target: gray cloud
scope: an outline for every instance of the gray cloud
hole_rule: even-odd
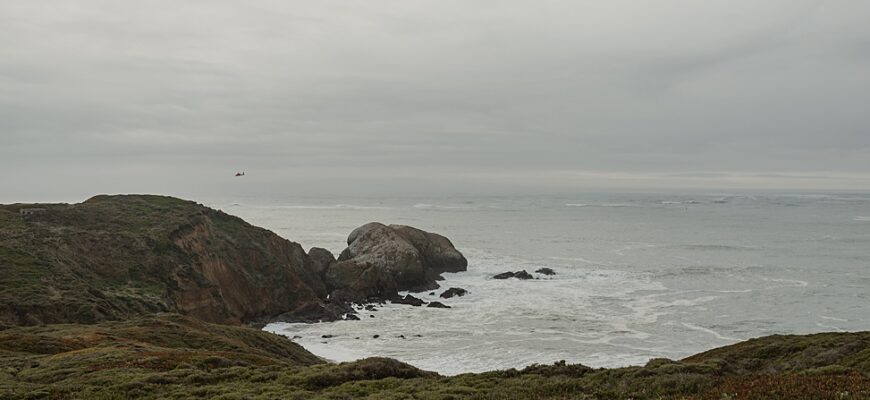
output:
[[[624,186],[651,187],[784,187],[870,189],[870,127],[866,110],[870,100],[869,3],[857,0],[831,1],[790,0],[750,1],[458,1],[255,1],[243,3],[224,1],[0,1],[0,168],[16,172],[0,178],[6,196],[132,191],[219,192],[226,188],[226,175],[243,168],[266,188],[303,186],[323,193],[418,191],[558,190]]]

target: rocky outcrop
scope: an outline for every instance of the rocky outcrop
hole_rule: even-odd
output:
[[[556,273],[553,269],[545,267],[537,270],[535,272],[540,274],[549,276],[556,275]]]
[[[325,282],[332,299],[359,302],[374,299],[395,299],[398,295],[398,291],[406,291],[418,292],[438,288],[437,280],[441,279],[440,274],[444,272],[455,272],[467,270],[467,261],[448,239],[440,235],[401,225],[386,225],[374,222],[362,226],[352,231],[348,237],[348,247],[342,252],[337,261],[328,268],[325,274]]]

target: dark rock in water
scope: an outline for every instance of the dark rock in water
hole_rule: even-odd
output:
[[[370,311],[377,311],[377,308],[373,305],[366,305],[365,308],[365,310]]]
[[[330,334],[329,334],[325,334],[320,337],[326,339],[328,338],[332,338],[335,336]]]
[[[392,303],[397,304],[405,304],[415,306],[421,306],[426,303],[426,302],[409,294],[402,298],[397,298],[392,300]]]
[[[534,279],[534,277],[526,271],[522,270],[523,271],[512,272],[508,271],[508,272],[501,273],[494,276],[493,275],[493,279],[504,279],[515,278],[523,280]]]
[[[374,337],[372,338],[376,339],[380,337],[380,335],[376,335],[378,334],[372,336]]]
[[[556,274],[555,271],[550,268],[548,268],[544,267],[546,268],[541,268],[535,271],[537,273],[545,275],[551,276]]]
[[[434,296],[435,294],[435,292],[431,292],[430,291],[429,296]]]
[[[348,314],[345,316],[345,320],[360,320],[360,319],[357,315],[353,314]]]
[[[515,272],[514,275],[515,278],[523,280],[534,279],[534,277],[526,271],[522,269],[522,271]]]
[[[427,307],[436,308],[452,308],[440,302],[434,301],[435,302],[430,302],[427,306]]]
[[[374,315],[370,315],[370,318],[375,318],[375,316]]]
[[[297,339],[301,339],[302,337],[303,336],[295,335],[291,338],[294,340]]]
[[[405,339],[407,338],[403,335],[399,335],[398,338]]]
[[[348,237],[348,247],[342,252],[337,261],[329,266],[324,276],[327,290],[336,298],[342,301],[357,301],[368,298],[390,299],[397,296],[398,291],[407,290],[416,292],[439,288],[436,282],[442,272],[455,272],[467,270],[467,261],[448,239],[442,236],[406,226],[393,225],[389,226],[378,223],[369,223],[354,230]]]
[[[460,288],[449,288],[449,289],[442,293],[441,293],[440,297],[443,298],[451,298],[455,296],[457,297],[461,297],[467,294],[468,293],[466,289]]]

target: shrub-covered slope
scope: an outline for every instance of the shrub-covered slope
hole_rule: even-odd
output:
[[[867,362],[869,333],[836,333],[805,336],[772,336],[717,349],[680,361],[657,359],[640,368],[594,369],[579,365],[536,365],[522,369],[444,377],[390,359],[372,358],[350,363],[326,364],[285,338],[249,328],[209,324],[178,315],[164,314],[93,325],[53,325],[0,330],[0,399],[55,398],[122,399],[126,398],[319,399],[763,399],[870,399],[870,369]]]

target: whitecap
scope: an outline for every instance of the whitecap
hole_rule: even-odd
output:
[[[474,206],[464,205],[443,205],[424,203],[419,203],[412,206],[412,208],[419,209],[433,209],[456,210],[465,210],[474,209]]]
[[[817,322],[816,325],[820,327],[824,328],[827,330],[834,330],[838,332],[845,332],[845,330],[836,326],[824,324]]]
[[[272,206],[268,208],[282,209],[303,210],[383,210],[390,209],[390,207],[382,206],[371,206],[347,204],[336,204],[332,205],[286,205]]]
[[[710,334],[718,339],[727,341],[736,342],[741,341],[741,339],[725,336],[711,329],[703,327],[689,323],[685,322],[681,324],[690,329]]]

